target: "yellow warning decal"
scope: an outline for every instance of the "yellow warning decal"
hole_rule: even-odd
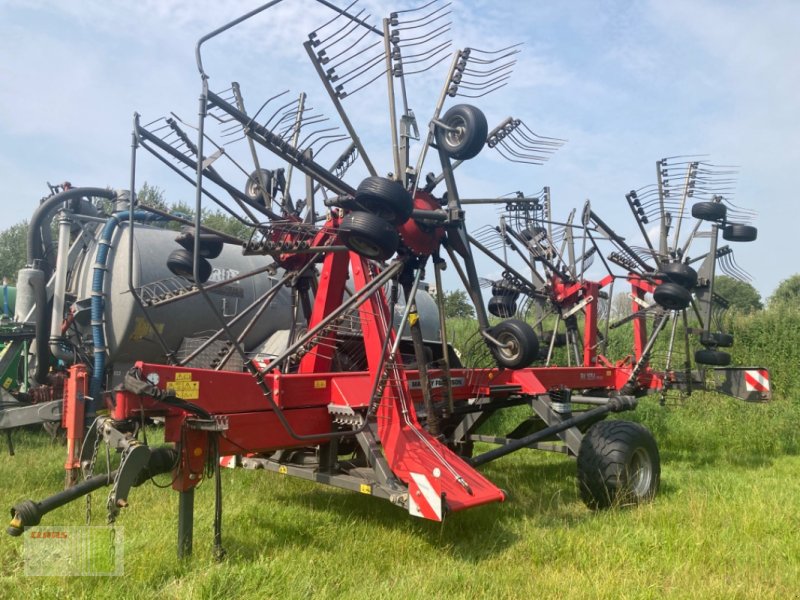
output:
[[[286,474],[288,473],[288,469],[286,466],[282,465],[280,467],[279,465],[278,472],[281,474]]]
[[[325,380],[315,380],[314,383],[314,388],[317,389],[325,389],[327,386],[327,381]]]
[[[176,396],[184,400],[194,400],[199,399],[199,381],[192,381],[192,374],[187,372],[188,373],[175,373],[175,381],[165,383],[167,390],[174,392]]]
[[[360,493],[370,495],[372,494],[372,486],[368,484],[362,484],[364,483],[360,484]]]
[[[154,329],[146,319],[142,317],[135,317],[133,330],[129,337],[130,341],[139,341],[152,338],[154,337]],[[154,323],[156,332],[162,334],[165,327],[165,323]]]
[[[13,380],[9,377],[5,379],[3,383],[3,388],[8,389],[10,388],[13,382]]]

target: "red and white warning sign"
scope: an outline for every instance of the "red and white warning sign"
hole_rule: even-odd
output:
[[[761,392],[765,393],[770,391],[769,372],[764,369],[749,369],[744,372],[745,383],[746,391],[751,392]]]
[[[410,472],[411,481],[409,483],[409,500],[408,504],[409,512],[412,516],[416,516],[436,521],[442,521],[442,504],[441,487],[438,470],[435,468],[432,480],[423,474]]]

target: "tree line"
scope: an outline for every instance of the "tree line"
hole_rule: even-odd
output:
[[[24,220],[0,232],[0,277],[6,277],[9,283],[15,281],[17,273],[21,268],[25,267],[28,221]],[[729,302],[733,311],[746,314],[763,310],[766,303],[752,284],[724,275],[715,277],[715,291]],[[168,203],[161,188],[144,183],[136,195],[139,204],[153,207],[189,218],[194,218],[194,208],[185,202]],[[206,226],[246,240],[250,233],[249,226],[229,214],[203,208],[202,218]],[[444,291],[443,298],[444,310],[448,318],[473,318],[475,313],[468,296],[464,290]],[[766,302],[770,307],[785,303],[797,303],[800,298],[800,272],[782,281]],[[631,311],[631,302],[627,294],[623,292],[615,295],[610,301],[611,315],[620,319]],[[170,227],[177,229],[181,226],[173,222]]]

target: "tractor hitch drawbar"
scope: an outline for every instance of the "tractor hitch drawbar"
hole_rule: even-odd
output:
[[[21,536],[25,528],[38,525],[44,515],[80,497],[88,494],[102,487],[113,484],[117,479],[122,468],[109,473],[99,474],[89,478],[69,488],[37,502],[30,500],[26,500],[12,507],[11,512],[12,519],[6,531],[12,536]],[[176,463],[178,455],[175,448],[165,446],[151,450],[146,466],[135,473],[131,473],[133,487],[139,486],[155,475],[170,472]]]

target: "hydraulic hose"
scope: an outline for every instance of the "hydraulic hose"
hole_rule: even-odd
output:
[[[114,233],[121,222],[129,219],[129,211],[121,211],[111,216],[106,222],[102,230],[98,246],[94,267],[92,281],[90,310],[93,347],[93,368],[90,383],[90,397],[97,398],[101,391],[106,362],[106,344],[104,327],[105,323],[104,316],[105,307],[104,296],[104,285],[108,256],[112,243]],[[141,211],[134,211],[133,216],[135,220],[146,222],[163,221],[167,218],[149,212]]]
[[[36,346],[36,371],[34,377],[37,383],[43,384],[47,383],[47,375],[49,371],[50,354],[48,342],[49,336],[49,331],[46,325],[48,322],[48,306],[46,286],[43,277],[37,277],[29,280],[29,284],[33,289],[33,295],[35,299],[35,311],[34,316],[36,324],[35,334]]]
[[[113,200],[116,196],[116,192],[111,189],[88,187],[73,188],[54,195],[44,200],[34,212],[29,225],[27,240],[27,265],[32,266],[36,260],[48,261],[47,252],[44,247],[44,238],[50,239],[50,223],[55,213],[65,202],[86,197],[98,197]],[[52,271],[53,266],[48,263],[44,269],[47,279]]]

